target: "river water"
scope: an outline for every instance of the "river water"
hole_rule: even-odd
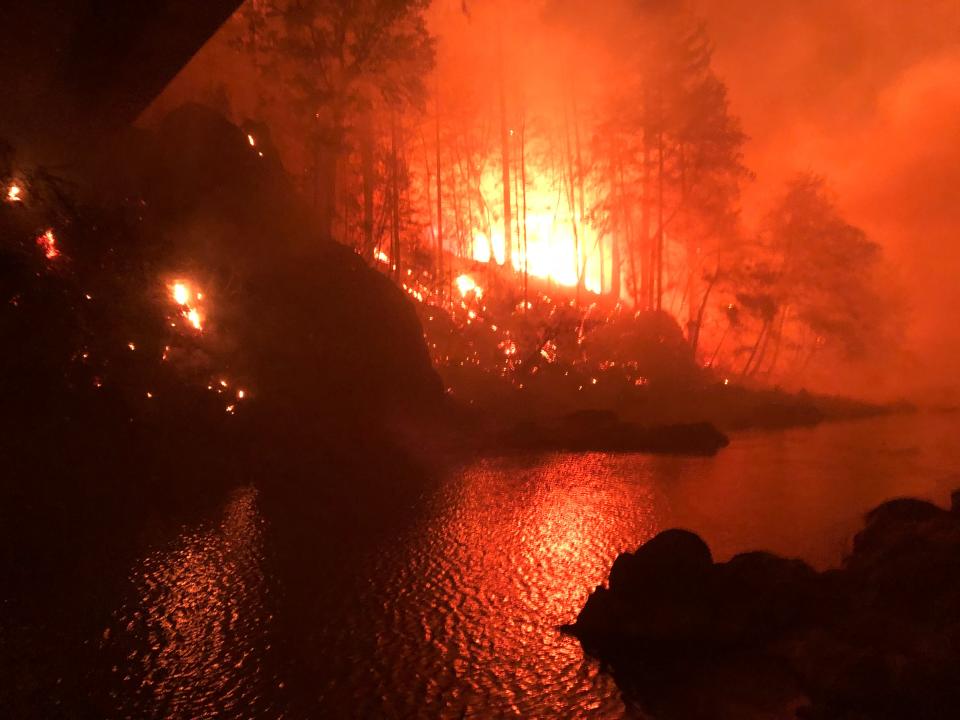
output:
[[[239,487],[205,520],[184,527],[150,549],[130,568],[127,590],[109,614],[91,660],[111,679],[108,710],[129,717],[623,717],[625,710],[614,683],[556,626],[573,620],[592,588],[603,581],[617,552],[635,548],[662,529],[680,526],[700,532],[720,560],[747,549],[766,549],[826,567],[840,561],[864,512],[888,497],[912,495],[948,504],[950,491],[960,486],[960,445],[956,441],[959,417],[923,413],[770,433],[743,433],[713,459],[634,455],[568,454],[479,459],[447,471],[437,482],[384,501],[389,511],[370,520],[365,515],[364,489],[354,489],[362,501],[313,515],[308,504],[336,504],[337,496],[304,497],[296,510],[266,499],[255,485]],[[358,544],[344,538],[352,527],[372,541]]]

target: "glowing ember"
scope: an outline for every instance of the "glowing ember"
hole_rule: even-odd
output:
[[[189,298],[189,291],[187,287],[184,283],[178,282],[173,285],[172,291],[175,302],[180,305],[187,305]]]
[[[552,363],[556,361],[558,353],[558,349],[557,344],[551,341],[548,341],[541,347],[540,354],[548,363]]]
[[[129,342],[127,346],[131,351],[135,351],[136,350],[136,346],[135,343],[131,342]]]
[[[469,275],[463,274],[456,278],[455,282],[460,293],[463,297],[472,292],[478,298],[482,297],[482,290]]]
[[[181,310],[181,314],[193,328],[199,331],[203,329],[203,321],[199,309],[192,304],[192,299],[201,300],[203,296],[201,292],[193,290],[187,282],[183,281],[176,281],[170,285],[171,297]]]
[[[378,250],[376,254],[376,259],[380,262],[385,264],[389,264],[390,262],[389,256],[381,250]]]
[[[6,200],[11,203],[18,202],[22,202],[22,188],[15,183],[14,183],[9,186],[6,196]]]
[[[43,249],[45,257],[48,259],[53,259],[61,255],[56,246],[56,239],[52,229],[48,229],[36,239],[37,244]]]
[[[251,147],[255,147],[256,145],[256,141],[254,137],[250,134],[247,135],[248,142]]]
[[[242,400],[245,396],[245,391],[241,389],[242,390],[238,390],[237,394],[237,398]]]

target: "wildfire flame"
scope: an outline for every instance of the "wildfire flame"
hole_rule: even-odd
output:
[[[6,196],[6,200],[11,203],[22,202],[22,188],[18,184],[14,183],[9,186]]]
[[[56,239],[52,229],[48,229],[44,233],[37,237],[37,244],[43,249],[45,257],[48,259],[53,259],[59,256],[60,253],[56,246]]]
[[[463,274],[456,278],[455,282],[462,297],[466,297],[466,295],[472,292],[478,298],[482,297],[482,290],[469,275]]]
[[[580,278],[587,291],[598,293],[610,286],[612,265],[608,243],[604,242],[603,233],[583,212],[562,193],[558,194],[555,180],[548,173],[528,168],[525,220],[515,219],[506,233],[502,218],[496,218],[486,231],[476,230],[472,233],[472,259],[479,262],[504,264],[508,238],[511,248],[511,263],[513,270],[567,287],[576,287]],[[491,207],[496,207],[496,199],[502,196],[499,171],[487,170],[481,178],[481,191]]]
[[[173,285],[172,292],[175,302],[179,305],[187,305],[189,298],[189,290],[185,284],[178,282]]]
[[[203,330],[203,322],[201,314],[198,308],[192,305],[193,300],[199,301],[203,297],[202,293],[193,291],[188,283],[184,281],[176,281],[170,286],[171,296],[174,301],[180,308],[181,314],[193,328],[199,331]]]

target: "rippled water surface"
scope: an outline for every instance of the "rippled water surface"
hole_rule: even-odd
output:
[[[369,498],[380,514],[367,514],[364,483],[352,484],[353,502],[343,504],[341,496],[304,494],[287,510],[282,502],[266,502],[256,487],[241,488],[226,498],[217,513],[150,551],[131,569],[127,596],[119,599],[96,655],[117,679],[112,695],[117,712],[132,717],[622,717],[625,712],[614,683],[556,626],[573,620],[592,588],[603,581],[617,552],[635,547],[665,527],[682,526],[701,532],[720,560],[742,550],[761,548],[804,558],[820,567],[840,561],[863,512],[892,495],[916,495],[944,503],[960,480],[960,449],[955,442],[956,417],[918,415],[839,424],[773,434],[745,434],[714,459],[591,454],[481,459],[458,468],[419,490],[381,503]],[[320,472],[317,483],[336,482]]]

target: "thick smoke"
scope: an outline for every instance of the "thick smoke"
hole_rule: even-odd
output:
[[[827,176],[847,216],[882,244],[899,277],[898,290],[903,293],[907,307],[907,351],[895,347],[876,361],[877,373],[866,377],[885,394],[901,393],[944,401],[944,393],[953,393],[959,370],[960,330],[953,317],[960,302],[958,229],[960,225],[960,85],[960,7],[954,0],[920,0],[908,3],[897,0],[810,0],[800,3],[789,0],[698,0],[698,10],[708,24],[715,46],[715,65],[730,87],[733,104],[752,140],[747,147],[747,162],[758,175],[748,192],[745,211],[761,208],[792,172],[811,170]]]

